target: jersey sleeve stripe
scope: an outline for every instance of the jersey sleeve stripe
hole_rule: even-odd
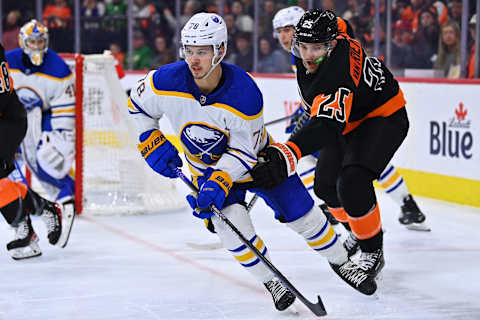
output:
[[[128,101],[128,106],[129,110],[128,110],[130,114],[135,114],[142,113],[149,117],[153,119],[153,117],[151,116],[142,109],[133,99],[129,98]],[[133,107],[132,109],[133,106],[137,111],[133,111]]]
[[[228,151],[224,153],[227,155],[231,155],[230,156],[236,159],[249,171],[251,170],[253,166],[250,166],[244,161],[239,157]]]

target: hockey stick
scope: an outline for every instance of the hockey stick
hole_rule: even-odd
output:
[[[327,313],[319,295],[317,303],[312,303],[301,294],[290,282],[268,259],[264,257],[254,245],[248,240],[244,236],[232,223],[224,214],[213,205],[211,205],[209,209],[213,211],[239,238],[243,244],[249,248],[265,265],[276,277],[280,279],[283,284],[297,297],[302,301],[304,305],[310,309],[316,316],[325,316]],[[185,176],[181,170],[173,165],[169,166],[183,182],[194,192],[198,194],[199,191],[195,185]]]
[[[294,115],[295,114],[292,114],[284,117],[269,121],[269,122],[264,123],[264,126],[267,126],[275,124],[281,122],[291,119]]]

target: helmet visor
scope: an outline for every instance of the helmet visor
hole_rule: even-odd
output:
[[[332,46],[332,41],[325,42],[321,43],[314,43],[300,42],[294,37],[292,44],[291,52],[298,58],[307,61],[318,63],[322,62],[326,58],[327,58],[331,50]]]

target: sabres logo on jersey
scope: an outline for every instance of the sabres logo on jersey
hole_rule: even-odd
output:
[[[19,87],[16,91],[19,99],[21,103],[26,107],[27,111],[29,111],[35,107],[38,107],[42,108],[43,106],[43,101],[39,94],[33,89],[28,87]]]
[[[181,131],[180,138],[188,156],[192,156],[197,159],[202,163],[207,165],[211,165],[217,162],[226,149],[228,142],[228,135],[219,129],[212,127],[204,123],[188,123]]]

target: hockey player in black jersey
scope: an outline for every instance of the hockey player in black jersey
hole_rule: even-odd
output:
[[[274,188],[295,171],[297,162],[301,157],[319,151],[319,155],[315,173],[314,190],[316,195],[324,201],[337,220],[349,223],[353,233],[359,240],[361,250],[360,265],[374,277],[384,266],[383,247],[383,236],[380,214],[372,182],[377,179],[405,138],[409,127],[405,106],[406,102],[397,81],[383,63],[374,57],[368,57],[358,41],[340,32],[334,12],[315,9],[306,12],[296,26],[292,49],[297,69],[297,81],[303,104],[310,115],[310,122],[284,144],[275,144],[267,147],[264,153],[265,162],[257,164],[251,173],[259,186],[269,189]],[[346,270],[337,270],[341,274]]]
[[[6,177],[15,169],[14,158],[19,146],[25,135],[27,127],[26,110],[19,100],[13,87],[9,73],[3,46],[0,45],[0,164],[0,210],[8,224],[15,229],[15,239],[7,244],[7,248],[13,259],[24,259],[41,255],[41,251],[37,243],[38,238],[32,226],[29,214],[38,213],[46,223],[49,242],[56,245],[59,240],[61,233],[61,210],[56,204],[41,197],[21,183],[13,181]]]

